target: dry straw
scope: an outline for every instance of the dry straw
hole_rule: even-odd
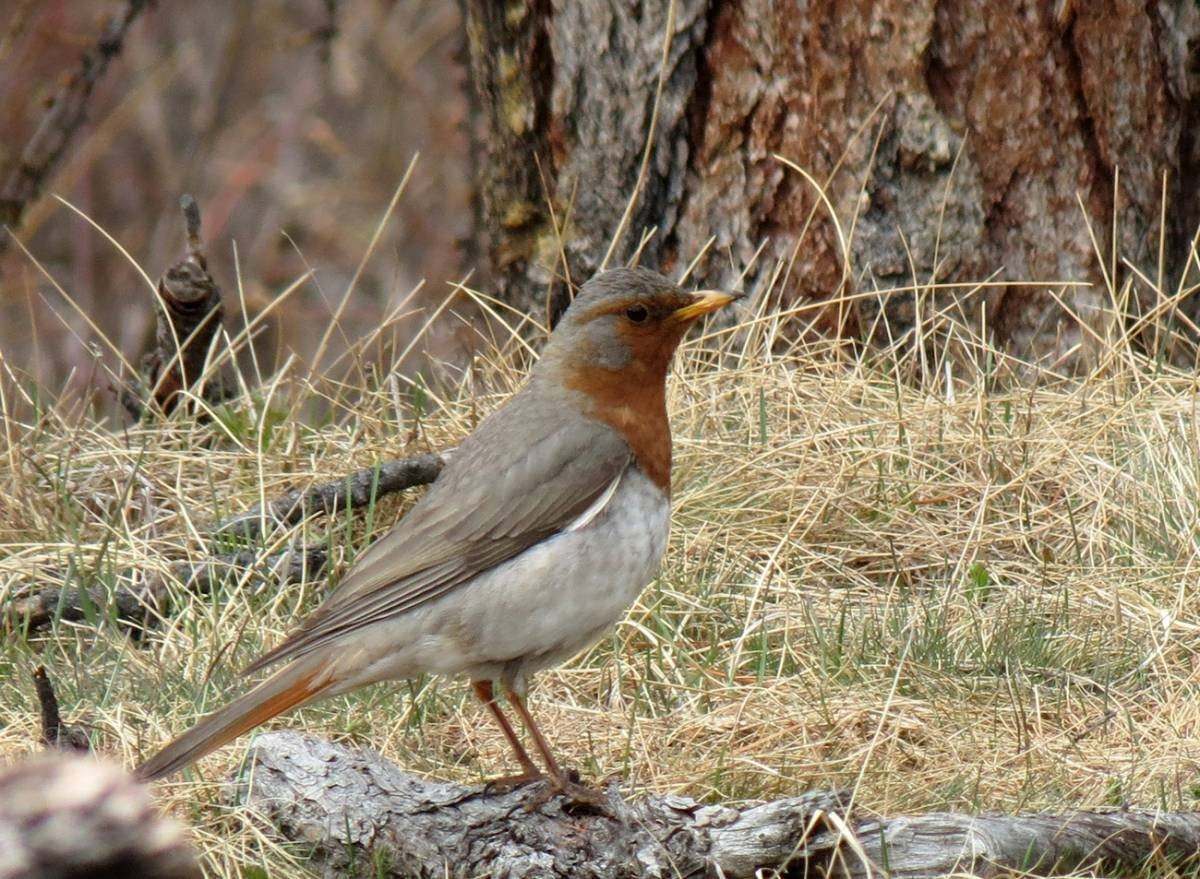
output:
[[[1191,810],[1200,796],[1196,580],[1200,515],[1200,438],[1194,373],[1171,366],[1185,346],[1169,317],[1192,290],[1158,291],[1159,308],[1131,334],[1092,321],[1079,342],[1091,368],[1073,378],[1014,361],[951,319],[963,287],[931,286],[869,295],[912,296],[927,304],[919,332],[884,350],[787,340],[785,315],[747,310],[741,323],[688,341],[678,357],[669,395],[676,446],[674,533],[662,572],[614,634],[567,666],[542,676],[533,700],[563,758],[593,780],[618,773],[627,788],[726,800],[769,798],[819,786],[853,785],[858,806],[881,812],[1053,809],[1123,803]],[[287,369],[243,383],[250,391],[201,422],[184,417],[119,430],[77,401],[39,398],[12,363],[0,361],[0,600],[15,589],[73,578],[111,588],[130,573],[170,575],[172,561],[203,558],[203,526],[294,487],[417,451],[450,447],[519,384],[532,352],[513,332],[522,319],[463,286],[449,312],[469,298],[490,314],[473,367],[424,381],[371,369],[370,345],[389,336],[401,313],[319,375]],[[27,672],[43,662],[56,680],[66,716],[90,725],[97,748],[129,766],[241,686],[235,670],[283,636],[326,587],[323,581],[289,586],[247,570],[214,595],[192,596],[175,584],[177,609],[133,641],[98,606],[90,621],[57,624],[32,636],[8,632],[0,649],[0,758],[14,760],[37,747],[37,712]],[[412,771],[470,782],[509,770],[504,744],[462,684],[427,680],[368,689],[273,722],[372,745]],[[235,876],[249,862],[289,876],[305,852],[279,847],[246,812],[221,802],[221,785],[246,750],[243,740],[158,788],[165,804],[193,827],[214,876]],[[264,556],[300,538],[329,544],[334,574],[403,511],[404,501],[384,501],[361,517],[311,522],[263,538]]]

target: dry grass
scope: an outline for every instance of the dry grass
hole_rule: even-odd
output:
[[[930,341],[921,357],[899,350],[857,355],[830,345],[783,347],[776,319],[747,317],[743,325],[687,343],[670,385],[677,454],[674,531],[662,574],[611,636],[566,667],[542,676],[533,702],[564,758],[594,778],[620,773],[627,789],[729,800],[769,798],[827,785],[854,785],[858,804],[882,812],[1056,809],[1121,804],[1191,810],[1200,796],[1196,575],[1200,518],[1200,440],[1195,377],[1143,358],[1123,339],[1102,346],[1092,375],[1071,379],[1023,370],[980,343]],[[168,560],[202,556],[201,526],[294,486],[421,449],[449,446],[517,385],[525,351],[509,339],[483,349],[472,368],[433,387],[376,379],[369,370],[269,379],[203,426],[183,418],[118,431],[84,408],[39,401],[11,363],[0,362],[0,597],[20,584],[89,577],[111,585],[129,569],[166,571]],[[28,671],[45,662],[70,717],[90,724],[97,749],[129,766],[239,687],[235,670],[283,635],[324,589],[323,582],[286,588],[247,575],[211,597],[178,596],[186,606],[135,641],[102,616],[25,638],[9,634],[0,650],[0,757],[8,762],[34,749],[37,721]],[[275,723],[370,744],[413,771],[470,782],[508,769],[504,744],[461,683],[428,680],[375,688],[303,710]],[[271,843],[245,811],[222,804],[220,786],[245,751],[244,739],[158,789],[165,805],[193,826],[213,876],[236,876],[251,863],[276,876],[294,875],[303,853]],[[306,523],[300,530],[333,546],[337,571],[399,514],[387,501],[362,519]],[[297,416],[316,398],[331,413],[314,425]],[[263,540],[264,553],[296,536],[277,532]]]

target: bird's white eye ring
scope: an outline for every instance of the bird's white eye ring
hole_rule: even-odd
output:
[[[626,309],[625,314],[627,318],[635,323],[642,323],[648,316],[648,311],[643,305],[634,305]]]

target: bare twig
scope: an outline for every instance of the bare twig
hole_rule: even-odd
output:
[[[234,536],[245,539],[256,539],[263,535],[263,526],[295,525],[314,513],[333,515],[346,509],[357,510],[384,496],[403,490],[433,482],[440,473],[450,452],[421,454],[409,458],[386,462],[351,473],[337,480],[290,492],[270,502],[264,507],[260,505],[216,524],[209,532],[214,536]]]
[[[389,494],[435,481],[451,451],[440,453],[427,453],[359,470],[339,480],[288,493],[266,504],[218,523],[209,532],[212,537],[254,540],[262,536],[264,523],[294,525],[316,512],[331,515],[348,509],[354,512]],[[143,578],[136,572],[126,572],[116,579],[134,584],[115,588],[64,586],[47,586],[13,593],[0,615],[0,629],[36,631],[59,619],[71,622],[84,621],[96,613],[113,614],[116,619],[140,628],[153,615],[169,612],[171,591],[166,578],[154,575]],[[266,557],[251,549],[216,554],[198,563],[180,562],[173,565],[170,580],[182,584],[187,593],[211,594],[224,582],[252,568],[258,580],[272,574],[281,585],[319,578],[325,567],[327,551],[320,545],[291,549]]]
[[[42,730],[42,740],[49,748],[90,752],[90,743],[85,732],[77,727],[63,723],[60,714],[57,698],[44,666],[37,666],[32,675],[40,707]]]
[[[88,103],[96,85],[103,76],[112,60],[119,54],[128,31],[139,16],[151,4],[151,0],[127,0],[122,11],[109,20],[94,47],[84,54],[79,69],[64,82],[37,128],[21,152],[16,165],[0,189],[0,227],[17,227],[29,203],[39,196],[46,182],[54,172],[71,140],[85,120]],[[7,247],[8,236],[0,235],[0,253]]]

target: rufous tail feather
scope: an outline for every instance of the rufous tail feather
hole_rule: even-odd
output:
[[[335,682],[324,674],[324,662],[301,660],[284,668],[226,706],[207,716],[140,766],[134,773],[143,781],[161,778],[187,766],[256,726],[277,715],[312,700],[330,687]]]

